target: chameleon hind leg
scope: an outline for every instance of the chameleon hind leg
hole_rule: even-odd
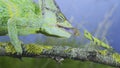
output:
[[[20,39],[19,41],[18,36],[17,25],[16,27],[17,20],[13,18],[9,19],[7,23],[8,27],[8,35],[10,39],[10,41],[14,47],[17,53],[17,55],[21,55],[22,53],[22,49]]]

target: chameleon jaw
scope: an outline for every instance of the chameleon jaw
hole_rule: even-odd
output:
[[[68,31],[72,28],[70,27],[66,27],[59,25],[57,25],[58,29],[59,27],[60,29],[65,31],[71,34],[72,34],[72,33]]]
[[[78,29],[71,27],[66,27],[59,25],[57,25],[57,27],[67,32],[76,36],[79,36],[80,34]]]
[[[54,27],[49,27],[45,28],[47,27],[43,28],[45,27],[39,29],[39,30],[36,31],[36,33],[40,33],[45,35],[48,36],[55,37],[64,38],[68,38],[72,35],[64,28],[68,28],[67,27],[53,26]]]
[[[58,25],[55,25],[51,27],[46,27],[48,28],[45,27],[41,28],[37,31],[35,32],[37,33],[41,33],[47,36],[57,37],[62,38],[70,38],[72,34],[76,35],[77,37],[76,33],[77,35],[79,33],[77,29],[76,29],[71,26],[67,27],[69,26],[64,26],[60,25],[56,24]]]

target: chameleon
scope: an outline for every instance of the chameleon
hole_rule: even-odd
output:
[[[56,0],[0,0],[0,36],[3,36],[8,35],[10,39],[11,44],[13,45],[18,55],[22,54],[22,46],[21,48],[22,43],[20,39],[19,41],[19,36],[33,34],[38,34],[40,33],[45,35],[48,36],[56,37],[61,38],[67,38],[71,37],[72,34],[68,31],[66,30],[71,29],[71,30],[75,29],[73,27],[63,14],[58,6],[55,1]]]
[[[74,28],[66,18],[62,12],[61,11],[59,7],[56,3],[55,0],[0,0],[0,36],[8,35],[10,39],[10,41],[14,47],[18,55],[21,54],[22,54],[22,46],[21,48],[22,43],[19,39],[18,36],[25,35],[33,34],[37,34],[41,33],[48,36],[63,38],[69,38],[72,34],[66,30],[70,29],[73,30],[75,35],[79,35],[79,31]],[[108,49],[111,48],[109,45],[101,41],[97,38],[96,38],[90,33],[86,30],[84,32],[84,37],[95,43],[100,46],[104,47]]]

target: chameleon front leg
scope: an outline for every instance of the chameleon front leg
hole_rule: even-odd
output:
[[[18,36],[17,25],[16,27],[17,20],[13,18],[12,18],[10,19],[9,19],[7,23],[8,27],[8,34],[11,42],[15,49],[17,53],[17,55],[21,55],[22,53],[22,49],[20,39],[19,41]]]

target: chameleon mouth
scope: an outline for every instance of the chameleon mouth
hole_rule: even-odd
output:
[[[78,35],[80,34],[78,29],[71,27],[67,27],[59,25],[57,25],[57,27],[65,31],[65,32],[69,32],[67,33],[72,34],[76,36],[80,36]]]

